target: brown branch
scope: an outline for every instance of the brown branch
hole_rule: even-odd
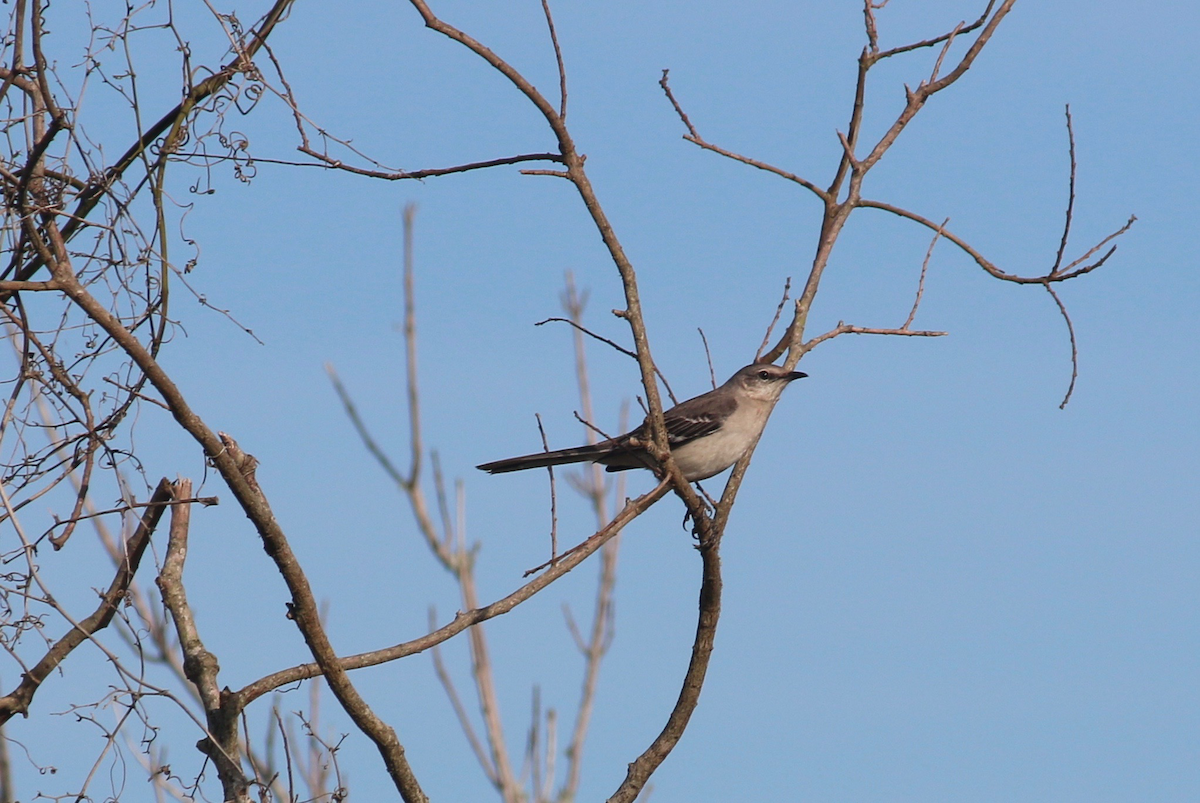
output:
[[[917,290],[913,305],[904,323],[900,328],[904,330],[908,330],[915,317],[923,297],[925,282],[930,261],[935,247],[943,232],[944,228],[949,223],[949,218],[946,218],[939,227],[933,236],[922,264]]]
[[[171,522],[167,552],[157,582],[164,605],[172,617],[183,656],[183,669],[189,681],[195,686],[205,711],[208,736],[197,744],[198,748],[215,763],[226,801],[249,801],[248,791],[249,783],[240,765],[241,749],[237,730],[239,710],[234,699],[221,690],[218,679],[219,665],[217,658],[205,648],[187,599],[182,577],[187,554],[191,505],[176,505],[171,507]],[[189,479],[179,479],[174,486],[174,495],[184,498],[191,496],[192,484]]]
[[[954,83],[970,68],[1001,22],[1011,9],[1016,0],[1003,0],[1000,6],[982,28],[957,65],[945,76],[939,79],[923,82],[914,90],[906,89],[906,105],[895,121],[861,162],[860,172],[864,174],[879,160],[930,97]],[[946,38],[955,34],[956,28]],[[991,11],[991,2],[987,8]]]
[[[68,241],[78,232],[89,215],[130,167],[145,154],[159,137],[178,128],[201,103],[224,88],[237,74],[251,68],[251,60],[273,31],[278,23],[283,20],[294,0],[277,0],[257,27],[249,32],[249,43],[243,48],[239,48],[231,62],[218,70],[188,92],[187,97],[142,134],[110,168],[89,181],[88,187],[77,196],[75,209],[70,213],[71,218],[61,231],[62,240]],[[27,280],[47,262],[45,252],[33,258],[15,277],[19,280]],[[160,158],[166,159],[166,149]],[[0,300],[6,297],[0,290]]]
[[[1068,204],[1066,208],[1064,228],[1059,248],[1050,275],[1058,273],[1061,265],[1065,250],[1067,246],[1072,223],[1075,198],[1076,170],[1075,142],[1069,104],[1068,104],[1065,111],[1067,132],[1069,141],[1069,158],[1070,164]]]
[[[410,171],[388,171],[357,167],[328,156],[306,145],[300,145],[297,150],[320,161],[322,167],[340,170],[362,176],[391,181],[429,178],[533,161],[545,161],[562,162],[561,155],[552,153],[533,153],[469,163],[443,168],[432,168]]]
[[[1084,262],[1113,240],[1127,232],[1138,219],[1132,214],[1124,225],[1105,237],[1081,256],[1056,272],[1039,276],[1026,277],[1005,272],[962,238],[929,219],[901,207],[878,201],[859,199],[857,206],[865,208],[879,209],[920,224],[936,232],[940,231],[941,235],[958,247],[974,260],[985,272],[1000,280],[1018,284],[1043,285],[1049,282],[1061,282],[1084,275],[1103,265],[1116,250],[1116,246],[1112,246],[1100,259],[1079,268],[1080,263]]]
[[[407,479],[394,464],[367,429],[352,398],[332,365],[327,362],[325,369],[333,387],[342,404],[347,416],[363,441],[364,445],[391,479],[399,485],[403,486],[407,483]]]
[[[305,574],[271,508],[267,499],[247,466],[252,457],[241,452],[230,438],[219,438],[191,408],[183,394],[149,351],[121,321],[83,287],[71,268],[65,242],[56,228],[51,224],[47,227],[55,252],[51,265],[52,277],[62,285],[63,292],[131,358],[169,406],[176,421],[203,449],[262,538],[265,551],[274,562],[289,589],[292,599],[290,612],[314,657],[322,668],[331,690],[357,727],[374,742],[394,783],[407,803],[427,800],[411,770],[395,732],[370,709],[338,664],[336,655],[320,620],[319,610]],[[235,708],[240,707],[236,700],[230,704]]]
[[[636,352],[625,348],[611,340],[595,333],[574,320],[560,317],[550,317],[533,324],[538,327],[551,322],[560,322],[569,324],[579,332],[608,345],[620,353],[637,360],[638,356]],[[662,383],[673,403],[677,404],[678,402],[667,379],[655,364],[653,368],[655,374]]]
[[[664,69],[659,83],[665,94],[688,131],[683,138],[703,149],[708,150],[736,161],[776,175],[800,185],[811,191],[823,200],[828,200],[828,194],[811,181],[765,162],[744,156],[709,142],[700,135],[674,96],[668,82],[669,70]]]
[[[877,8],[871,0],[864,0],[864,21],[868,42],[869,51],[873,53],[878,53],[878,31],[874,12]]]
[[[94,612],[56,642],[39,662],[22,676],[20,684],[11,692],[0,699],[0,726],[18,713],[27,716],[29,705],[41,684],[49,675],[74,649],[110,623],[125,595],[140,564],[141,559],[165,508],[164,503],[172,497],[171,483],[165,478],[160,481],[151,498],[152,505],[145,511],[137,528],[125,544],[124,557],[107,591],[102,595],[100,604]]]
[[[64,124],[68,123],[67,117],[55,102],[49,83],[49,70],[42,46],[43,29],[44,21],[44,9],[43,0],[32,0],[30,19],[31,43],[31,51],[34,58],[34,73],[40,88],[40,99],[46,112],[52,119],[56,123],[60,121]]]
[[[458,526],[450,526],[440,465],[435,472],[435,483],[444,523],[444,538],[438,540],[420,482],[422,443],[417,345],[413,245],[414,235],[415,207],[409,204],[404,213],[404,336],[406,359],[406,385],[408,398],[412,460],[409,476],[401,482],[418,523],[435,555],[454,576],[458,584],[463,608],[469,610],[479,606],[474,575],[474,552],[466,546],[462,484],[457,485]],[[480,764],[507,803],[518,803],[519,787],[508,756],[486,637],[482,627],[472,627],[467,634],[472,661],[472,675],[484,721],[485,732],[490,750],[490,759]],[[557,538],[554,484],[551,471],[552,509],[552,543]],[[474,732],[468,729],[468,738],[474,742]]]
[[[801,355],[806,354],[818,345],[843,334],[857,334],[912,337],[939,337],[948,335],[948,332],[942,331],[883,328],[865,327],[847,324],[840,322],[835,328],[815,337],[804,343],[798,350]]]
[[[703,331],[703,329],[698,327],[698,331],[702,341],[710,374],[710,380],[712,388],[716,389],[717,385],[715,378],[715,373],[707,339]]]
[[[506,613],[533,596],[576,567],[618,533],[622,528],[664,496],[669,489],[667,483],[661,483],[651,491],[634,500],[630,500],[609,525],[590,536],[576,549],[564,554],[558,562],[533,580],[493,603],[456,614],[453,620],[440,628],[416,639],[386,648],[338,659],[339,669],[349,670],[373,666],[421,652],[441,643],[475,625]],[[244,705],[277,688],[322,674],[321,668],[316,664],[308,663],[273,673],[250,684],[237,692]]]
[[[468,629],[467,634],[472,663],[472,676],[491,754],[492,765],[495,770],[495,785],[506,803],[520,803],[521,797],[520,787],[508,755],[489,649],[483,628],[477,624]],[[469,610],[478,609],[479,604],[473,571],[473,564],[463,542],[465,536],[460,526],[458,534],[460,539],[459,553],[463,559],[459,561],[456,573],[464,609]]]
[[[869,50],[865,47],[858,60],[855,94],[846,135],[837,132],[844,149],[833,179],[827,190],[828,198],[826,202],[826,218],[830,213],[830,199],[835,200],[840,196],[843,183],[852,168],[857,169],[858,162],[854,155],[861,129],[863,112],[865,107],[866,85],[869,69],[874,63]],[[868,30],[869,42],[873,47],[878,43],[870,37],[872,31],[869,25]],[[869,10],[870,0],[866,0]],[[873,15],[869,18],[873,24]]]
[[[549,5],[548,0],[542,0],[542,5],[554,51],[559,78],[560,100],[559,117],[565,121],[567,114],[567,82],[565,68],[562,53]]]
[[[956,37],[961,31],[964,23],[959,23],[950,33],[947,37],[931,71],[930,81],[935,81],[940,71],[945,58]]]
[[[777,307],[771,322],[767,329],[762,342],[757,350],[755,354],[754,362],[760,362],[764,351],[769,343],[772,333],[780,318],[783,309],[789,297],[789,293],[791,285],[791,277],[787,277],[781,299]]]
[[[669,85],[669,69],[663,69],[659,83],[669,101],[687,130],[688,136],[696,140],[700,139],[699,133],[682,107],[675,97]]]
[[[915,50],[933,46],[951,39],[957,34],[969,33],[981,26],[988,19],[996,0],[989,0],[985,10],[975,22],[964,26],[961,23],[948,33],[939,36],[873,54],[876,61]],[[882,5],[874,7],[881,9]]]
[[[578,153],[563,118],[524,76],[496,54],[473,38],[434,15],[425,0],[410,0],[427,26],[469,49],[507,78],[541,113],[557,139],[567,178],[574,184],[620,274],[625,296],[625,309],[618,312],[630,325],[649,411],[647,422],[651,438],[646,448],[663,469],[665,480],[654,493],[661,494],[669,484],[686,505],[702,537],[710,533],[709,519],[702,501],[680,472],[668,448],[661,400],[656,381],[656,371],[647,335],[635,271],[602,208],[584,168],[584,157]],[[572,558],[586,557],[586,550],[581,550],[574,555],[568,556],[538,580],[563,567],[572,565]]]
[[[484,774],[493,785],[499,787],[499,779],[488,755],[474,730],[466,710],[442,659],[439,645],[434,645],[430,651],[436,675],[451,704],[453,711]],[[429,620],[430,631],[436,628],[436,611],[431,606]]]
[[[568,628],[585,661],[585,666],[573,731],[565,750],[566,761],[565,778],[557,796],[558,801],[576,800],[581,777],[583,751],[593,711],[601,663],[613,637],[614,596],[620,541],[619,535],[602,546],[590,634],[586,644],[564,604]],[[583,470],[586,481],[581,481],[575,486],[590,501],[598,529],[609,523],[607,504],[605,475],[599,464],[592,463]],[[577,328],[574,332],[575,364],[580,403],[585,416],[591,419],[593,412],[583,333]],[[563,308],[573,322],[580,323],[583,318],[586,296],[576,292],[572,274],[566,274],[566,290],[562,296]],[[625,495],[625,477],[623,473],[614,485],[614,501],[618,505]],[[623,405],[618,422],[618,432],[627,430],[627,406]],[[586,442],[594,443],[597,437],[588,429]]]
[[[407,399],[409,408],[411,461],[408,478],[401,483],[407,488],[415,490],[420,470],[423,451],[420,420],[420,400],[418,384],[418,358],[416,336],[414,259],[414,228],[416,205],[409,202],[403,210],[403,276],[404,298],[404,333]]]
[[[620,275],[627,308],[616,313],[627,320],[630,326],[649,411],[647,420],[652,438],[646,448],[665,470],[677,493],[697,519],[706,515],[702,501],[683,477],[670,454],[662,414],[663,407],[655,378],[655,365],[651,352],[643,314],[635,269],[625,253],[584,169],[585,157],[579,154],[564,120],[542,94],[518,71],[494,52],[464,32],[438,18],[424,0],[410,0],[428,27],[467,48],[508,79],[539,111],[556,137],[567,177],[576,188]]]
[[[796,299],[791,322],[780,339],[773,348],[761,357],[762,361],[773,362],[788,351],[784,367],[793,369],[801,356],[798,351],[801,345],[809,311],[814,300],[822,277],[837,239],[853,208],[850,201],[839,204],[827,202],[816,251],[811,268],[800,297]],[[736,466],[731,482],[738,476]]]
[[[556,561],[558,545],[557,538],[557,504],[556,481],[553,464],[547,467],[549,477],[551,504],[551,562]],[[535,414],[536,420],[544,451],[550,451],[545,431],[539,414]]]
[[[57,283],[53,281],[0,281],[0,294],[10,294],[23,291],[37,292],[46,291],[55,291],[61,289]]]
[[[415,309],[415,280],[413,252],[415,205],[405,207],[403,222],[404,250],[403,274],[404,300],[404,336],[406,368],[406,394],[408,403],[410,438],[410,468],[407,477],[398,469],[373,436],[359,414],[353,400],[330,364],[326,370],[349,419],[370,454],[407,497],[419,530],[431,551],[447,570],[455,573],[459,561],[467,558],[457,556],[450,541],[451,533],[447,517],[443,517],[445,524],[443,536],[439,536],[421,484],[421,461],[424,450],[421,426],[416,314]],[[440,472],[435,472],[435,483],[438,489],[439,499],[443,499]]]
[[[634,803],[650,777],[679,741],[697,705],[714,645],[715,634],[719,619],[722,587],[719,548],[723,522],[715,530],[715,536],[706,541],[703,536],[699,548],[702,559],[702,583],[699,598],[699,612],[691,657],[680,693],[663,729],[652,743],[628,768],[626,777],[613,795],[608,799],[610,803]],[[748,456],[742,459],[748,463]]]
[[[1071,377],[1068,388],[1062,401],[1059,406],[1063,410],[1072,396],[1078,375],[1078,351],[1076,337],[1072,321],[1065,306],[1052,286],[1048,283],[1044,286],[1055,302],[1066,323],[1068,329],[1071,352],[1071,360],[1072,368]]]

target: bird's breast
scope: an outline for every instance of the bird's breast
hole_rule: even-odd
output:
[[[765,419],[755,415],[751,405],[743,403],[724,423],[720,429],[709,435],[675,448],[671,453],[685,478],[691,481],[703,480],[721,472],[733,465],[742,455],[748,446],[760,433]]]

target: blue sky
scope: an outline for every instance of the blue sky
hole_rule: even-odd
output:
[[[1190,55],[1198,14],[1191,3],[1020,2],[967,76],[931,102],[869,178],[864,193],[942,220],[1008,271],[1035,276],[1054,261],[1067,194],[1065,103],[1073,110],[1079,168],[1072,256],[1135,215],[1140,218],[1106,267],[1060,288],[1079,335],[1080,377],[1071,404],[1058,410],[1072,368],[1065,325],[1045,291],[996,282],[943,242],[934,253],[916,326],[949,331],[943,339],[841,337],[814,350],[776,411],[746,479],[724,543],[725,606],[709,678],[689,731],[653,780],[655,803],[728,799],[842,801],[1193,800],[1200,796],[1200,627],[1195,596],[1200,573],[1200,340],[1197,336],[1197,69]],[[539,448],[534,412],[557,447],[579,442],[569,331],[532,323],[556,314],[565,270],[591,293],[590,325],[624,343],[619,279],[569,184],[508,169],[391,184],[320,170],[262,165],[249,185],[219,167],[185,222],[200,251],[193,284],[265,341],[260,346],[218,315],[176,302],[185,329],[162,358],[200,414],[260,458],[259,477],[329,612],[333,644],[348,654],[420,635],[432,603],[445,619],[458,607],[454,589],[420,543],[404,501],[365,455],[324,376],[323,363],[334,363],[380,440],[400,459],[408,450],[402,379],[400,209],[417,202],[417,293],[427,441],[465,488],[483,599],[505,595],[546,555],[548,519],[545,475],[483,476],[474,464]],[[827,184],[836,161],[864,36],[858,3],[617,3],[553,6],[570,80],[570,125],[605,208],[638,271],[654,355],[682,398],[708,389],[701,326],[720,380],[751,359],[788,276],[801,283],[814,250],[820,206],[798,187],[692,147],[656,83],[664,67],[692,120],[709,140]],[[271,42],[306,113],[380,162],[410,170],[551,149],[554,143],[536,111],[478,58],[428,30],[406,3],[322,4],[299,1]],[[669,498],[624,533],[614,642],[602,674],[580,800],[603,799],[661,727],[679,689],[693,634],[700,562]],[[188,589],[230,687],[304,658],[303,642],[282,615],[286,592],[228,493],[211,476],[202,491],[222,496],[221,507],[196,512]],[[590,562],[508,616],[488,624],[510,749],[523,745],[531,687],[567,716],[577,696],[581,664],[562,619],[564,602],[585,618],[598,566]],[[925,230],[861,209],[840,240],[809,323],[812,335],[838,323],[896,327],[907,314],[928,240]],[[490,799],[426,656],[355,674],[366,698],[396,729],[433,800]],[[496,50],[548,93],[557,80],[538,4],[440,3],[434,9]],[[884,46],[938,33],[978,14],[983,4],[893,1],[878,17]],[[201,455],[148,409],[138,423],[148,474],[203,478]],[[598,422],[608,430],[639,389],[633,361],[591,345]],[[882,131],[934,57],[923,53],[880,69],[869,89],[868,135]],[[260,158],[296,158],[289,114],[272,98],[233,123]],[[8,731],[48,761],[68,725],[56,690]],[[354,795],[385,800],[391,786],[366,738],[352,732],[341,753]],[[167,76],[147,102],[170,103],[179,72],[161,39],[140,57]],[[192,9],[195,60],[214,65],[222,52],[213,22]],[[580,539],[591,522],[582,503],[560,499],[560,537]],[[60,783],[17,765],[20,795]],[[466,643],[451,642],[445,652],[466,694]],[[194,760],[191,731],[172,739],[179,768]],[[110,125],[115,153],[124,117],[108,121],[97,91],[95,126]],[[176,171],[180,200],[196,174]],[[351,731],[326,705],[329,730]],[[651,487],[644,475],[630,478],[631,494]],[[266,5],[237,9],[247,23]]]

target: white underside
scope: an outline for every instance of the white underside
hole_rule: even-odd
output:
[[[672,454],[686,480],[693,481],[707,479],[732,466],[742,455],[748,445],[758,438],[767,417],[761,414],[763,403],[754,401],[742,401],[737,409],[717,432],[688,443],[673,450]]]

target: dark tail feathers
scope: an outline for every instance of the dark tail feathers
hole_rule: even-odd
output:
[[[503,473],[550,466],[591,461],[610,453],[612,449],[611,445],[593,445],[532,454],[500,460],[479,465],[476,468],[492,474]]]

